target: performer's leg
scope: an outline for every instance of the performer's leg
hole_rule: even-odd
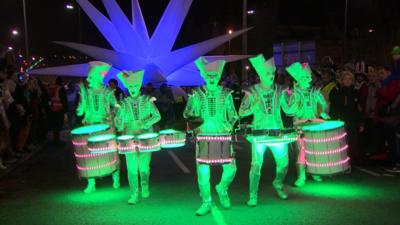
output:
[[[210,166],[206,164],[197,164],[198,185],[200,191],[200,195],[202,199],[202,204],[200,208],[196,211],[196,215],[201,216],[206,214],[210,212],[212,203],[210,187]]]
[[[88,178],[88,182],[87,186],[84,191],[84,193],[89,194],[95,191],[96,189],[96,183],[94,178]]]
[[[126,154],[126,162],[127,166],[128,178],[131,194],[129,201],[128,199],[128,204],[136,204],[139,200],[138,173],[138,154],[140,153],[135,152],[134,153]]]
[[[305,163],[305,146],[304,142],[302,138],[299,138],[297,143],[298,151],[298,155],[297,164],[296,168],[298,176],[296,181],[295,182],[294,186],[299,187],[304,186],[306,180]]]
[[[149,185],[150,168],[151,156],[151,152],[147,152],[149,153],[139,153],[139,168],[142,192],[142,196],[143,198],[147,198],[150,196]]]
[[[273,182],[273,185],[278,195],[281,199],[287,199],[288,197],[283,182],[286,176],[288,168],[288,145],[286,144],[280,144],[282,145],[278,145],[270,146],[276,165],[276,176]]]
[[[266,145],[264,144],[257,144],[253,143],[252,146],[252,159],[251,166],[249,174],[249,199],[247,203],[247,205],[251,207],[255,207],[257,204],[257,199],[259,183],[260,178],[261,174],[261,170],[263,163],[263,159],[264,153],[266,149]]]
[[[120,186],[120,169],[118,168],[112,175],[113,183],[113,187],[114,189],[118,189]],[[118,155],[117,157],[119,157]]]
[[[237,169],[235,159],[232,163],[223,165],[223,171],[220,183],[216,186],[216,190],[219,196],[220,201],[222,206],[225,208],[229,208],[231,205],[229,197],[228,192],[229,187],[233,180],[235,176]]]

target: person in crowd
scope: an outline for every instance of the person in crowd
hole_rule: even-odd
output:
[[[115,123],[118,131],[124,134],[138,135],[153,132],[153,125],[161,119],[160,113],[154,103],[155,99],[156,98],[145,95],[141,95],[140,90],[143,80],[144,70],[134,72],[132,71],[124,71],[117,76],[128,90],[130,95],[121,101],[115,119]],[[150,197],[149,183],[151,156],[152,152],[142,152],[134,151],[126,154],[126,162],[128,174],[128,178],[131,194],[127,204],[137,204],[141,197],[146,198]],[[140,179],[141,195],[139,188],[139,177]]]
[[[359,133],[363,131],[363,115],[361,111],[362,109],[359,94],[354,88],[354,75],[349,71],[343,71],[340,77],[340,85],[334,88],[331,92],[329,98],[331,102],[330,115],[332,119],[344,121],[346,127],[348,142],[349,147],[350,157],[353,163],[358,163],[362,160],[359,151]]]
[[[118,85],[118,81],[115,79],[110,79],[108,83],[108,87],[114,92],[115,97],[118,102],[122,100],[125,96],[124,92],[122,90]]]
[[[8,107],[13,101],[8,89],[7,82],[2,80],[1,79],[0,88],[0,141],[0,169],[4,169],[8,168],[3,164],[3,158],[7,157],[7,153],[10,154],[10,135],[9,137],[10,122],[7,116],[6,111]],[[8,161],[9,163],[10,161],[10,155]]]
[[[384,66],[380,68],[379,67],[378,74],[378,79],[382,82],[382,86],[384,86],[383,83],[391,74],[391,68],[388,66]]]
[[[64,116],[68,109],[67,110],[68,103],[66,89],[65,91],[63,80],[61,77],[57,77],[55,83],[49,87],[49,91],[51,99],[50,100],[50,113],[49,117],[50,121],[51,129],[53,132],[53,143],[55,144],[59,144],[61,143],[60,138],[60,133],[64,125]]]
[[[327,102],[329,108],[329,95],[332,90],[332,89],[336,87],[336,78],[335,74],[332,69],[326,69],[326,68],[321,71],[321,82],[322,84],[320,88],[321,88],[321,92],[324,97],[326,102]],[[317,86],[316,88],[318,88]]]
[[[77,103],[79,89],[79,85],[74,81],[72,81],[68,83],[67,88],[67,101],[68,103],[67,110],[68,108],[67,113],[68,125],[69,129],[73,129],[76,123],[75,120],[76,119],[75,115]]]
[[[392,80],[396,80],[400,78],[400,48],[399,46],[395,46],[392,51],[393,67],[391,74],[383,81],[383,85],[385,86],[389,84]]]
[[[29,101],[31,113],[30,121],[31,125],[29,138],[28,141],[27,149],[32,150],[34,150],[38,148],[40,137],[40,128],[43,116],[42,104],[41,102],[42,100],[41,91],[36,78],[30,77],[28,81],[28,86],[27,86],[29,94]]]
[[[361,73],[355,73],[354,76],[355,76],[354,89],[358,91],[360,95],[360,90],[365,89],[367,84],[367,78],[365,74]]]

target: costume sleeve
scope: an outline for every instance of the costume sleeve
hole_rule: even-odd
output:
[[[80,99],[76,110],[76,114],[79,116],[81,116],[85,113],[86,103],[87,105],[86,100],[87,99],[86,96],[87,96],[86,89],[83,84],[80,84]]]
[[[231,92],[227,97],[226,101],[226,105],[227,113],[228,122],[233,126],[239,118],[239,117],[235,108],[233,98]]]
[[[245,92],[245,96],[244,96],[240,106],[239,109],[239,116],[241,117],[245,117],[251,115],[253,113],[252,110],[251,106],[253,97],[252,97],[250,92],[248,91],[243,91]]]
[[[161,116],[158,109],[157,108],[154,102],[156,101],[156,98],[152,97],[150,97],[148,103],[149,105],[150,115],[148,118],[144,119],[143,128],[146,129],[150,128],[152,126],[156,123],[161,120]]]
[[[183,117],[186,118],[194,117],[198,117],[199,115],[198,105],[198,101],[195,94],[191,94],[190,96],[189,94],[189,98],[184,111],[183,113]]]

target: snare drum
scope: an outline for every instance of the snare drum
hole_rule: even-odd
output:
[[[158,151],[161,149],[160,146],[159,134],[157,133],[146,133],[138,136],[137,135],[138,143],[138,151],[141,152],[151,152]]]
[[[117,146],[119,154],[126,154],[135,152],[138,144],[137,141],[136,137],[133,135],[122,135],[117,138]]]
[[[316,125],[304,126],[302,129],[304,133],[304,138],[306,158],[307,172],[316,175],[330,175],[346,171],[350,168],[349,159],[347,149],[348,147],[346,139],[346,134],[343,121],[327,121]]]
[[[113,134],[103,134],[101,135],[95,135],[91,137],[88,138],[88,149],[90,153],[95,154],[107,153],[112,152],[116,152],[117,150],[116,136]]]
[[[161,130],[160,133],[159,131],[161,148],[177,148],[181,147],[185,145],[186,141],[185,133],[171,129],[167,129],[169,130]]]
[[[116,152],[101,153],[97,154],[92,154],[88,149],[88,138],[94,135],[108,134],[112,134],[113,132],[109,125],[105,124],[98,124],[96,125],[90,125],[77,128],[71,131],[74,148],[74,153],[76,160],[78,172],[80,177],[87,178],[93,178],[106,176],[111,174],[118,169],[119,165],[119,158]]]
[[[233,155],[232,142],[232,138],[231,134],[198,134],[196,138],[197,140],[197,145],[196,160],[198,163],[215,165],[213,164],[222,164],[231,163],[234,159]]]
[[[250,136],[249,134],[247,138],[251,143],[258,144],[274,145],[289,144],[294,142],[298,140],[298,135],[295,129],[266,129],[262,130],[252,130],[252,132]]]

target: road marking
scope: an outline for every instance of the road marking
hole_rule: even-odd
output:
[[[396,175],[384,173],[383,176],[390,177],[394,177]]]
[[[213,205],[211,209],[211,213],[217,225],[229,225],[226,222],[224,217],[220,210],[214,205]]]
[[[371,175],[374,176],[378,177],[382,175],[379,173],[377,173],[373,171],[363,168],[359,167],[353,167],[361,171]]]
[[[173,151],[167,151],[168,153],[174,161],[177,166],[186,174],[190,174],[191,172],[185,165],[178,157]]]

